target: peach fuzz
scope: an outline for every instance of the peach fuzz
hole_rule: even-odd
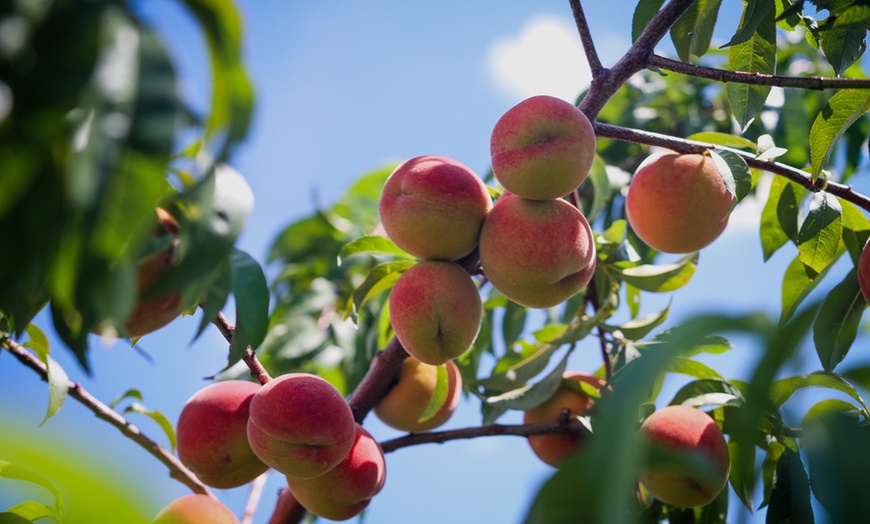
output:
[[[441,156],[420,156],[405,161],[394,170],[385,183],[379,205],[379,216],[388,237],[399,247],[418,258],[427,259],[454,260],[469,254],[477,246],[480,229],[484,219],[492,206],[492,200],[484,183],[472,170],[454,159]]]
[[[697,251],[710,244],[720,235],[727,225],[733,197],[726,187],[713,159],[709,155],[665,153],[653,156],[639,166],[629,185],[625,206],[627,219],[637,236],[651,247],[662,252],[683,254]]]
[[[535,407],[524,412],[524,423],[529,424],[557,420],[563,416],[563,411],[568,410],[570,418],[589,413],[594,407],[596,403],[592,397],[571,387],[562,385],[550,399]],[[552,466],[557,467],[570,455],[579,449],[586,439],[585,435],[569,433],[561,434],[531,435],[527,439],[532,450],[539,459]],[[600,390],[605,384],[605,380],[583,372],[574,371],[563,373],[563,381],[585,382]]]
[[[438,380],[438,367],[423,363],[414,358],[407,358],[400,369],[396,383],[374,408],[374,412],[379,419],[389,426],[402,431],[415,432],[431,430],[445,424],[457,407],[462,389],[462,381],[458,367],[452,360],[444,364],[447,376],[447,396],[440,408],[429,418],[424,421],[419,420],[428,406],[434,395]]]
[[[585,114],[572,104],[553,96],[539,95],[526,99],[510,109],[501,117],[493,128],[490,147],[493,171],[497,179],[506,190],[525,198],[540,200],[560,198],[577,189],[589,174],[595,155],[596,139],[593,127]]]
[[[643,423],[640,429],[640,437],[647,443],[660,446],[672,452],[683,453],[699,453],[709,459],[713,475],[709,478],[693,477],[690,473],[663,467],[649,468],[640,473],[639,479],[653,496],[664,503],[682,507],[696,507],[708,504],[714,500],[725,486],[730,472],[730,460],[728,447],[724,435],[714,420],[706,412],[693,407],[681,405],[672,405],[661,409],[651,414]]]
[[[400,276],[390,292],[389,306],[390,320],[398,340],[412,357],[431,365],[439,365],[459,356],[471,347],[480,330],[483,308],[477,287],[463,268],[453,262],[424,260],[417,263]]]
[[[500,198],[485,221],[480,240],[480,260],[485,274],[494,287],[508,298],[521,305],[534,308],[546,308],[556,306],[582,290],[592,278],[596,263],[596,253],[591,229],[582,212],[564,200],[534,201],[510,194]]]
[[[249,418],[247,426],[247,436],[253,452],[265,463],[276,470],[290,477],[309,478],[324,474],[343,460],[353,443],[355,433],[354,420],[350,407],[337,389],[325,379],[307,373],[290,373],[273,379],[260,388],[251,401]]]
[[[295,499],[311,513],[332,520],[347,520],[357,515],[369,505],[370,501],[382,488],[385,482],[386,470],[384,455],[377,441],[360,425],[356,423],[356,432],[352,448],[342,462],[325,474],[311,479],[288,478],[288,486]]]
[[[857,275],[861,291],[864,298],[867,303],[870,304],[870,247],[868,249],[869,241],[862,250],[857,266]]]
[[[251,400],[260,387],[257,383],[239,380],[229,380],[208,385],[191,396],[180,413],[177,425],[177,451],[180,461],[206,485],[222,489],[237,487],[249,483],[269,468],[253,452],[248,442],[246,430]]]
[[[155,517],[151,524],[199,524],[203,523],[216,524],[239,524],[238,518],[222,503],[206,495],[198,494],[189,494],[176,499],[162,509]]]

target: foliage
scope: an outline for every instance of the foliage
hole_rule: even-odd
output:
[[[464,261],[484,297],[484,322],[475,344],[458,361],[466,394],[479,399],[482,425],[494,424],[509,410],[526,410],[550,398],[559,386],[570,355],[583,342],[599,345],[605,362],[597,372],[613,387],[587,422],[596,437],[544,484],[524,519],[531,524],[570,521],[720,523],[728,521],[728,498],[736,496],[750,512],[767,507],[767,522],[814,522],[813,498],[837,521],[868,514],[865,499],[856,490],[868,481],[866,457],[870,411],[860,392],[870,386],[868,369],[837,369],[853,347],[866,306],[854,268],[837,282],[826,280],[841,258],[855,266],[870,234],[867,199],[850,190],[848,181],[865,173],[870,97],[867,84],[842,89],[819,79],[864,79],[861,59],[870,22],[870,9],[861,1],[744,0],[740,25],[721,50],[710,46],[722,2],[640,0],[634,12],[632,38],[640,43],[670,6],[680,4],[686,12],[667,22],[681,68],[640,63],[626,80],[612,80],[605,95],[593,86],[576,101],[583,110],[606,98],[595,116],[599,134],[596,160],[587,182],[577,190],[578,203],[594,229],[598,259],[594,278],[584,291],[559,306],[537,314],[506,299],[483,278],[473,256]],[[286,226],[273,241],[265,272],[257,261],[234,246],[253,205],[249,187],[226,163],[249,127],[254,95],[241,56],[242,36],[237,11],[229,1],[183,1],[199,22],[212,59],[213,96],[208,116],[196,116],[179,97],[170,52],[125,1],[60,2],[8,4],[0,9],[0,23],[21,23],[26,37],[19,44],[0,48],[0,95],[11,93],[11,110],[0,114],[0,162],[4,167],[0,207],[0,237],[16,248],[16,257],[0,257],[0,343],[28,334],[27,346],[46,367],[51,398],[46,419],[61,408],[69,390],[65,372],[52,360],[45,335],[29,322],[48,306],[56,333],[87,371],[89,332],[109,326],[123,333],[123,320],[138,298],[135,271],[138,262],[167,247],[152,237],[154,207],[167,207],[180,223],[176,271],[159,281],[153,293],[181,289],[186,310],[204,310],[197,337],[234,295],[237,313],[225,376],[241,376],[249,370],[239,362],[249,347],[270,373],[311,372],[324,377],[349,396],[367,379],[373,357],[391,341],[388,289],[415,260],[378,232],[377,204],[391,165],[364,174],[336,202]],[[760,203],[759,237],[765,261],[784,249],[794,258],[781,278],[781,315],[701,316],[662,332],[670,308],[648,311],[648,294],[679,294],[703,259],[698,252],[673,260],[644,245],[627,224],[623,196],[632,172],[664,137],[676,148],[709,148],[735,200]],[[652,457],[634,436],[643,416],[661,401],[706,408],[728,436],[732,459],[730,488],[708,507],[685,511],[637,495],[636,472]],[[727,379],[697,356],[731,351],[733,336],[750,339],[760,355],[748,381]],[[6,511],[32,520],[43,515],[64,522],[64,506],[50,480],[0,459],[1,475],[35,483],[58,495],[53,503],[29,502]],[[785,424],[782,408],[798,390],[813,387],[831,394],[807,410],[799,427]],[[788,376],[796,353],[810,343],[819,357],[817,372]],[[173,430],[162,414],[135,402],[124,411],[146,414],[174,440]],[[673,399],[659,399],[665,375],[689,377]],[[113,402],[139,398],[132,390]],[[743,77],[713,77],[731,72],[750,73]],[[806,303],[816,289],[825,296]]]

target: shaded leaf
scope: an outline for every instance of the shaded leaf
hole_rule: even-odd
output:
[[[805,376],[798,376],[790,377],[778,380],[771,385],[770,394],[770,400],[778,407],[782,406],[798,389],[809,387],[822,387],[838,391],[847,395],[858,402],[863,408],[865,412],[870,413],[870,409],[852,385],[841,376],[837,374],[829,372],[816,372]]]
[[[681,404],[696,407],[734,405],[741,405],[744,401],[743,395],[737,387],[721,378],[709,377],[689,382],[678,391],[670,402],[671,406]]]
[[[814,524],[814,518],[811,499],[809,479],[799,454],[786,447],[777,464],[765,522],[770,524],[786,522],[792,524]]]
[[[738,31],[726,46],[730,46],[728,58],[728,70],[752,73],[774,74],[776,61],[776,35],[775,14],[772,0],[751,0],[747,3]],[[763,106],[770,91],[770,86],[732,83],[726,84],[726,91],[732,113],[742,131],[746,130]]]
[[[629,340],[639,340],[645,337],[654,329],[661,324],[667,319],[670,307],[670,303],[665,309],[659,312],[636,318],[617,326],[612,326],[604,324],[602,326],[604,329],[612,333],[616,331],[621,332],[623,336]]]
[[[870,110],[870,94],[865,90],[845,89],[839,91],[830,98],[817,116],[810,131],[810,153],[812,165],[811,175],[814,180],[818,177],[822,169],[828,165],[840,139],[855,122]]]
[[[356,311],[359,311],[366,302],[378,294],[386,290],[390,289],[403,272],[415,264],[415,261],[403,260],[397,260],[379,264],[372,268],[363,282],[354,291],[348,304],[348,308],[345,315],[346,318]]]
[[[824,300],[813,325],[813,338],[821,364],[826,371],[832,371],[844,358],[854,342],[863,311],[867,306],[858,282],[856,270],[854,268],[841,282],[834,287]]]
[[[703,56],[708,50],[719,11],[721,0],[698,0],[691,5],[680,17],[671,28],[670,35],[675,48],[681,60],[690,63],[692,55],[699,57]]]
[[[229,257],[232,283],[232,290],[236,305],[236,322],[231,344],[228,365],[232,365],[239,360],[247,347],[256,350],[264,340],[268,330],[269,320],[269,307],[270,295],[265,275],[259,263],[248,254],[237,249],[233,249]]]
[[[793,316],[804,299],[812,292],[828,273],[831,266],[826,267],[821,273],[812,277],[808,275],[804,265],[801,261],[799,257],[796,257],[788,266],[783,276],[781,299],[782,305],[781,313],[779,322],[781,326],[785,325]]]
[[[635,9],[632,20],[632,41],[633,43],[642,32],[653,17],[657,14],[665,0],[640,0]]]
[[[770,191],[762,212],[760,224],[760,235],[765,262],[781,247],[789,240],[797,242],[798,234],[798,211],[801,198],[805,190],[793,182],[779,176],[774,176],[771,182]]]
[[[715,163],[720,174],[727,189],[733,198],[732,209],[738,203],[751,191],[752,185],[752,176],[744,159],[735,153],[725,150],[710,150],[710,154]]]
[[[445,403],[448,397],[449,391],[449,386],[448,373],[444,364],[437,367],[436,386],[430,399],[417,421],[419,423],[425,422],[433,417],[441,408]]]
[[[553,396],[562,383],[562,377],[568,362],[569,351],[562,359],[542,380],[534,384],[528,385],[485,399],[487,405],[503,409],[527,410],[537,406]]]

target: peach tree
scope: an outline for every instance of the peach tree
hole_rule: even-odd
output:
[[[814,522],[821,507],[833,522],[854,521],[870,511],[861,491],[870,470],[870,409],[861,396],[870,388],[870,366],[840,366],[856,345],[870,290],[869,199],[851,186],[866,175],[870,86],[860,62],[870,21],[870,8],[863,0],[745,0],[738,29],[720,49],[710,48],[721,0],[640,0],[634,8],[630,49],[613,64],[602,64],[580,0],[568,1],[593,79],[574,105],[543,96],[521,103],[493,125],[491,170],[478,173],[438,152],[364,173],[336,202],[282,228],[264,265],[235,246],[253,205],[251,189],[229,165],[250,128],[254,94],[243,60],[239,12],[229,0],[183,0],[209,49],[212,97],[202,116],[180,95],[172,51],[138,14],[132,1],[11,2],[0,8],[0,235],[12,250],[0,258],[0,347],[49,383],[48,420],[71,396],[154,456],[196,495],[163,512],[226,515],[209,488],[244,484],[269,467],[289,476],[270,522],[300,522],[307,512],[344,520],[361,512],[383,484],[383,462],[364,480],[357,465],[407,446],[514,434],[539,443],[556,436],[567,451],[535,453],[556,468],[522,518],[527,522],[627,522],[726,523],[735,496],[748,512],[764,508],[767,522]],[[203,416],[192,429],[146,410],[180,450],[168,449],[130,423],[115,402],[100,401],[70,379],[50,352],[69,350],[88,374],[96,336],[138,340],[183,314],[195,314],[194,336],[216,328],[228,342],[227,361],[217,380],[247,380],[254,386],[229,387],[252,412],[208,438],[205,393],[190,410]],[[783,249],[794,258],[770,293],[782,295],[779,318],[758,313],[698,315],[665,329],[669,309],[649,309],[651,294],[679,295],[700,262],[705,247],[728,227],[728,215],[750,200],[758,203],[757,224],[764,262]],[[309,450],[332,438],[282,418],[326,397],[308,392],[261,400],[299,376],[328,390],[341,415],[342,448],[312,480],[295,478],[284,443]],[[0,478],[36,483],[53,491],[55,505],[25,500],[0,515],[11,522],[71,518],[49,477],[4,459],[0,449]],[[740,378],[728,378],[703,361],[706,355],[728,355],[735,337],[757,347],[760,356]],[[461,392],[480,406],[480,425],[441,431]],[[377,443],[364,426],[370,411],[409,434]],[[786,403],[806,387],[823,393],[796,418],[783,415]],[[571,356],[581,351],[601,354],[597,369],[571,370]],[[242,448],[244,473],[227,472],[215,457]],[[793,370],[807,348],[818,358],[798,375]],[[664,379],[682,376],[677,392],[663,399]],[[508,410],[526,413],[523,424],[499,423]],[[235,321],[221,313],[233,296]],[[668,38],[677,56],[658,52]],[[32,322],[43,311],[50,325]],[[740,275],[722,275],[722,287]]]

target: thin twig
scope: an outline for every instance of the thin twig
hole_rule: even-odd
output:
[[[189,487],[195,493],[203,494],[215,498],[208,488],[201,482],[168,450],[142,433],[140,429],[131,423],[120,414],[93,396],[78,383],[68,382],[66,386],[70,397],[75,399],[91,411],[99,418],[106,421],[117,429],[124,435],[136,443],[161,462],[169,469],[170,477],[175,479]],[[38,374],[43,381],[48,381],[48,369],[43,362],[9,337],[8,334],[0,332],[0,346],[8,351],[18,360]]]
[[[729,82],[747,84],[811,90],[822,90],[831,88],[846,89],[870,89],[870,78],[835,78],[815,76],[809,77],[800,77],[764,74],[752,72],[732,71],[691,64],[671,59],[652,53],[647,59],[647,64],[654,67],[695,77],[703,78],[725,83]]]
[[[570,4],[581,41],[593,78],[597,77],[604,73],[605,71],[596,49],[586,17],[581,4],[579,0],[570,0]]]
[[[269,475],[269,469],[253,481],[250,487],[249,495],[244,509],[240,524],[253,524],[256,511],[262,498],[263,491]]]
[[[403,448],[421,444],[440,443],[456,440],[505,435],[524,436],[559,433],[588,433],[587,429],[579,420],[571,419],[569,420],[557,420],[528,424],[507,425],[495,424],[451,430],[414,433],[379,443],[386,454]]]
[[[813,192],[824,191],[855,204],[865,210],[870,212],[870,198],[853,190],[851,186],[821,179],[812,180],[811,176],[806,172],[781,163],[758,159],[751,153],[718,145],[682,139],[667,135],[595,122],[596,136],[606,137],[619,140],[667,148],[682,153],[701,153],[709,149],[725,149],[742,157],[750,167],[759,169],[783,176]]]
[[[242,356],[242,361],[246,364],[250,371],[250,375],[258,381],[262,386],[271,380],[270,375],[256,357],[256,353],[251,347],[247,347]],[[232,344],[233,335],[236,327],[231,324],[223,313],[219,312],[216,319],[213,322],[218,328],[228,343]]]

